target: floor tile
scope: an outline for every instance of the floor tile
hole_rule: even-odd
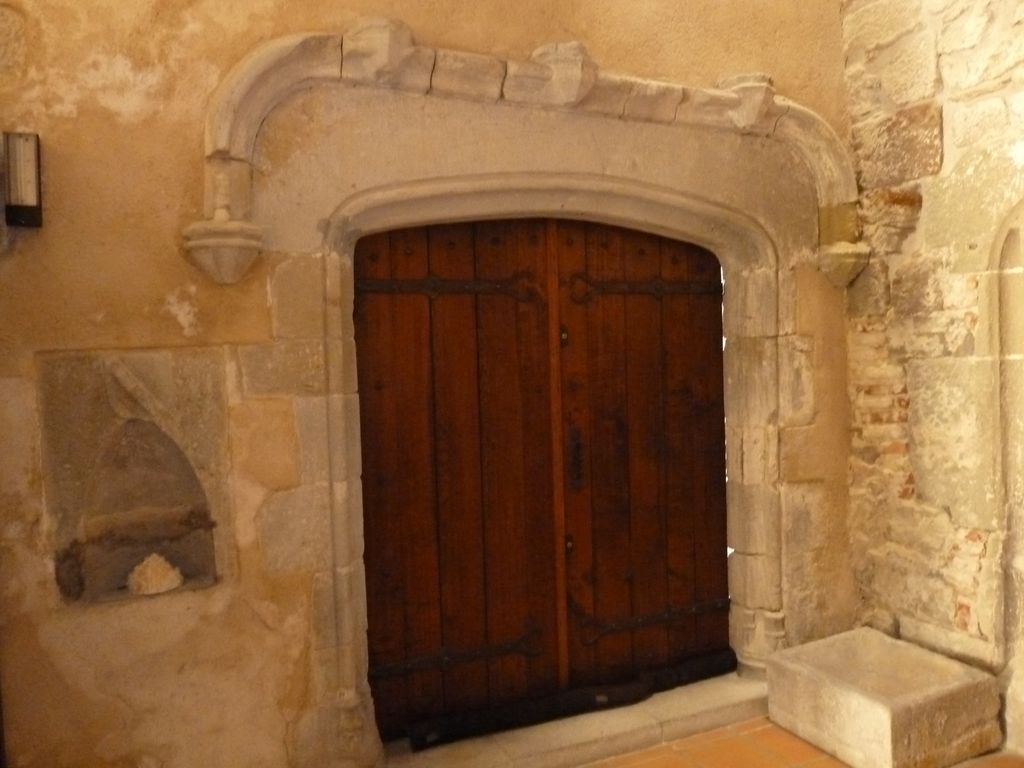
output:
[[[695,748],[702,745],[717,741],[734,737],[737,734],[732,730],[732,726],[725,727],[693,735],[671,743],[674,748],[679,749]]]
[[[611,758],[594,764],[594,768],[637,768],[641,767],[648,768],[652,763],[658,765],[657,761],[662,761],[678,754],[671,745],[667,744],[627,755]]]
[[[678,751],[674,751],[642,762],[625,764],[630,768],[703,768],[700,764],[694,762]]]
[[[994,755],[985,757],[963,764],[962,768],[1024,768],[1024,757],[1013,755]]]
[[[759,730],[770,727],[776,727],[768,717],[760,717],[738,723],[720,730],[727,730],[732,732],[741,734]]]
[[[703,768],[788,768],[786,761],[771,752],[757,747],[745,735],[734,735],[729,738],[711,742],[688,749],[681,749],[680,753],[691,758]]]
[[[764,748],[785,760],[788,766],[802,766],[811,761],[823,757],[823,751],[776,725],[771,724],[767,727],[749,732],[743,737],[757,748]]]

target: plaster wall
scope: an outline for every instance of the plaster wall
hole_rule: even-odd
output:
[[[265,1],[240,5],[211,2],[0,2],[0,111],[4,128],[36,131],[43,137],[45,225],[41,231],[11,231],[11,249],[0,256],[0,568],[0,670],[8,751],[15,766],[316,766],[316,745],[346,737],[346,712],[311,709],[325,690],[352,689],[359,681],[330,679],[338,652],[334,600],[359,600],[359,570],[348,565],[339,582],[324,572],[334,546],[358,547],[359,530],[325,530],[321,510],[333,502],[357,505],[358,484],[330,482],[358,474],[358,452],[326,452],[329,413],[353,417],[351,380],[327,381],[319,313],[302,309],[302,300],[273,306],[274,297],[323,292],[313,233],[331,210],[304,210],[267,229],[274,252],[230,291],[213,284],[181,258],[180,229],[202,216],[203,124],[209,95],[231,66],[265,39],[307,29],[342,30],[364,14],[399,16],[415,27],[418,43],[522,58],[541,43],[575,37],[607,68],[703,86],[735,72],[769,70],[781,92],[821,113],[841,134],[846,129],[838,48],[840,16],[833,3],[654,2],[636,6],[565,2],[473,3],[472,14],[462,3],[351,2],[342,7]],[[223,372],[224,434],[211,441],[230,479],[224,492],[231,521],[216,533],[221,583],[210,589],[117,604],[69,606],[59,597],[53,575],[56,525],[44,501],[45,440],[37,379],[39,353],[159,350],[208,348]],[[821,438],[833,442],[846,412],[834,381],[812,371],[805,358],[835,354],[838,292],[801,259],[800,247],[814,240],[813,221],[771,235],[787,247],[788,294],[832,307],[784,319],[802,378],[790,384],[819,392],[818,408],[836,421]],[[833,466],[817,466],[795,430],[784,457],[792,484],[782,499],[794,552],[807,533],[823,530],[814,514],[844,509]],[[845,625],[848,609],[807,588],[844,569],[823,556],[843,537],[834,529],[779,582],[796,603],[833,610],[824,625],[797,611],[792,629],[796,640]],[[295,134],[270,135],[261,155],[272,188],[274,167],[296,171]],[[793,429],[822,428],[814,416],[792,407],[785,424]],[[297,125],[319,107],[313,99],[288,106]],[[671,150],[669,130],[653,127],[648,135]],[[769,180],[760,179],[750,195],[768,199]],[[814,206],[795,193],[794,211]],[[764,450],[777,462],[770,433]],[[616,172],[629,174],[629,152]],[[693,166],[692,174],[724,171]],[[551,119],[537,112],[539,131]]]
[[[1012,389],[1019,365],[1019,264],[1004,257],[1004,243],[1024,191],[1024,6],[1013,0],[852,0],[843,6],[846,68],[865,239],[873,249],[872,261],[848,292],[848,330],[852,413],[851,527],[858,574],[866,599],[866,620],[913,641],[1003,673],[1007,688],[1007,736],[1011,747],[1024,745],[1017,669],[1020,665],[1020,592],[1019,389]]]
[[[638,5],[527,0],[523,3],[393,2],[295,3],[267,0],[242,5],[211,2],[73,2],[69,0],[35,0],[0,4],[0,102],[5,130],[28,129],[43,135],[47,226],[40,232],[14,236],[13,252],[0,261],[0,374],[24,375],[31,349],[170,345],[264,339],[270,330],[259,274],[228,296],[204,283],[177,257],[181,224],[198,218],[203,124],[208,97],[230,67],[265,40],[294,32],[347,29],[361,15],[400,17],[414,28],[421,44],[525,58],[538,45],[568,39],[582,40],[596,60],[608,69],[704,86],[737,72],[772,72],[781,92],[825,116],[841,134],[844,127],[840,69],[834,55],[839,38],[839,16],[832,2],[751,4],[740,2],[648,2]]]

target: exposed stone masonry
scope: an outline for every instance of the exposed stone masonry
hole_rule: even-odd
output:
[[[998,264],[991,257],[997,228],[1024,193],[1024,111],[1024,6],[1013,0],[851,0],[844,5],[844,34],[863,233],[873,259],[848,292],[849,389],[852,407],[851,526],[859,581],[866,597],[865,616],[872,623],[938,649],[999,669],[1004,657],[1002,557],[1008,522],[1001,503],[997,316]]]

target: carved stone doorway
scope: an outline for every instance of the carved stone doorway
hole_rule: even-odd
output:
[[[213,96],[207,124],[205,219],[185,231],[190,259],[225,285],[239,280],[262,253],[275,266],[269,282],[275,338],[259,355],[306,361],[323,378],[302,392],[305,409],[318,397],[328,435],[304,451],[322,453],[330,472],[331,562],[313,578],[329,587],[329,607],[311,662],[319,765],[341,755],[351,762],[372,762],[379,747],[369,702],[362,530],[363,519],[352,275],[354,245],[365,234],[442,222],[553,215],[623,226],[696,244],[719,255],[725,275],[724,316],[728,483],[730,642],[745,673],[756,675],[775,648],[848,628],[853,610],[839,581],[845,573],[841,558],[814,559],[800,531],[814,530],[819,546],[842,550],[846,499],[847,426],[841,290],[864,263],[866,252],[857,244],[855,179],[842,144],[820,117],[778,96],[765,76],[733,78],[717,88],[693,88],[601,72],[579,44],[544,46],[526,63],[418,46],[402,24],[371,19],[343,35],[317,34],[278,39],[240,63]],[[322,322],[309,323],[310,307],[322,309]]]

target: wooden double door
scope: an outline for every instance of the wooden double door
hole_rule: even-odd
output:
[[[583,691],[599,705],[614,700],[614,686],[661,674],[684,662],[716,651],[728,653],[721,272],[714,254],[696,246],[610,226],[563,220],[511,220],[434,226],[377,234],[360,240],[355,251],[356,328],[362,438],[370,680],[382,737],[398,738],[423,721],[434,724],[425,741],[439,737],[436,724],[477,720],[481,713],[502,712],[542,711],[562,694]]]

